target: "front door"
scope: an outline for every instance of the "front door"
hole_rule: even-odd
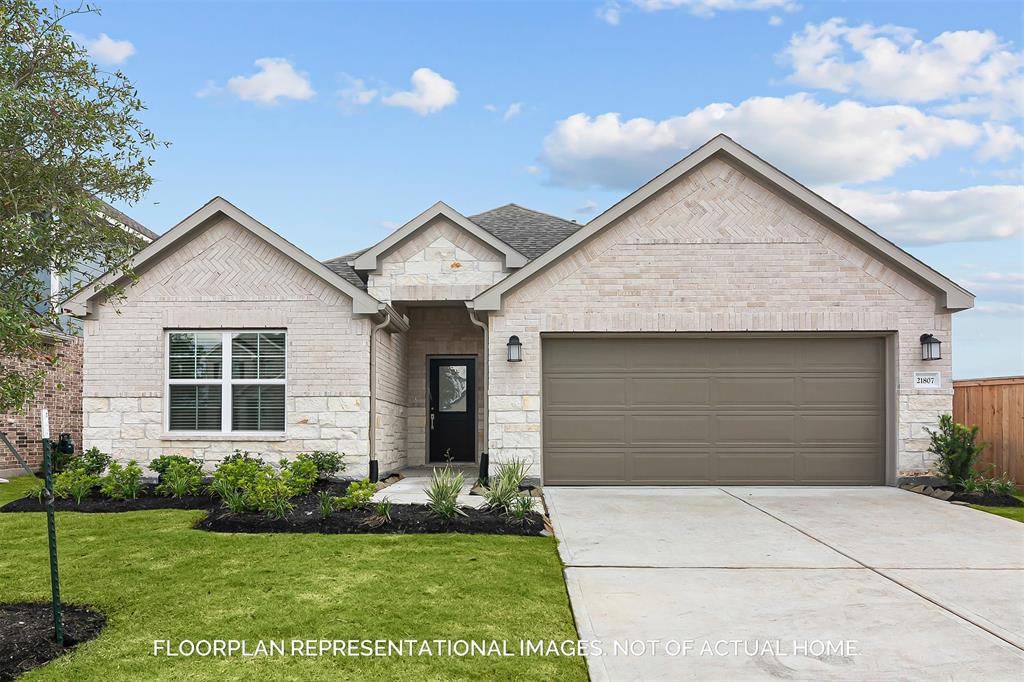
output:
[[[429,458],[431,462],[475,462],[475,360],[463,358],[431,358],[429,364],[429,407],[428,422]]]

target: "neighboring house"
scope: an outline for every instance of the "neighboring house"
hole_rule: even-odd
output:
[[[56,439],[61,432],[71,434],[77,449],[82,444],[82,354],[81,323],[75,317],[61,316],[60,328],[46,334],[49,345],[43,357],[29,360],[5,360],[19,370],[30,372],[42,369],[47,370],[43,387],[21,413],[0,415],[0,431],[4,432],[30,466],[36,468],[41,467],[42,455],[40,435],[40,410],[48,409],[52,435]],[[44,284],[42,293],[52,298],[59,296],[61,290],[94,279],[102,273],[92,264],[82,262],[72,274],[60,278],[50,271],[36,274]],[[114,207],[104,203],[103,217],[134,234],[147,244],[156,239],[158,235]],[[23,471],[12,454],[0,444],[0,475],[19,475]],[[46,356],[57,356],[57,364],[51,365]]]
[[[116,310],[101,295],[110,275],[85,290],[70,307],[85,319],[84,443],[144,463],[161,454],[182,453],[216,461],[238,448],[276,457],[314,449],[345,452],[351,473],[362,476],[375,458],[381,473],[424,463],[527,458],[547,484],[881,484],[928,468],[926,427],[951,408],[951,314],[974,305],[970,294],[723,135],[718,136],[584,226],[512,204],[468,217],[439,202],[367,250],[320,263],[222,198],[215,198],[136,256],[139,279]],[[924,361],[921,337],[929,333],[943,342],[941,359]]]

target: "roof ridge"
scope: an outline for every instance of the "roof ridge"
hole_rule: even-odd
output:
[[[540,215],[546,216],[569,224],[578,225],[580,224],[574,220],[565,218],[548,212],[542,211],[521,205],[514,202],[509,202],[509,203],[487,210],[469,217],[472,218],[504,208],[511,206]]]

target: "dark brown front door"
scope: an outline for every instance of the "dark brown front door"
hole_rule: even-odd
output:
[[[432,358],[429,367],[429,408],[428,421],[430,462],[475,462],[475,360],[463,358]]]

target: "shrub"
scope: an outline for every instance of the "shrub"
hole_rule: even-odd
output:
[[[194,495],[198,493],[202,484],[203,476],[201,466],[196,461],[181,457],[170,462],[160,476],[160,482],[156,489],[157,493],[170,497],[179,498],[189,495]]]
[[[195,464],[201,469],[203,462],[201,459],[191,458],[181,455],[164,455],[154,459],[149,463],[148,468],[156,472],[161,478],[165,474],[172,464],[176,463],[187,464]]]
[[[375,518],[380,520],[380,523],[389,523],[391,520],[391,515],[392,503],[388,498],[384,498],[373,505],[373,509]]]
[[[520,458],[515,458],[499,464],[496,474],[490,478],[490,485],[484,488],[482,494],[485,499],[486,507],[490,510],[502,512],[508,514],[512,511],[513,506],[520,497],[520,488],[525,478],[529,466],[527,460]]]
[[[981,479],[972,472],[972,473],[965,478],[957,479],[951,482],[955,488],[957,488],[963,492],[978,492],[981,488]]]
[[[992,487],[995,492],[1002,495],[1014,495],[1016,492],[1016,483],[1010,478],[1008,474],[1003,474],[1001,477],[993,479],[993,483]]]
[[[233,513],[241,513],[247,510],[247,504],[244,492],[239,488],[235,487],[225,480],[214,480],[210,486],[210,491],[215,495],[220,497],[226,507]]]
[[[506,513],[509,518],[522,524],[525,523],[530,513],[534,510],[535,504],[535,498],[528,496],[517,496]]]
[[[26,490],[25,497],[35,497],[40,503],[44,502],[46,498],[45,493],[45,481],[41,479],[36,479],[28,490]]]
[[[369,505],[372,497],[376,491],[376,485],[367,479],[351,483],[343,497],[337,498],[338,505],[347,510],[363,509]]]
[[[293,496],[309,494],[318,479],[318,471],[314,462],[308,459],[299,459],[291,463],[286,459],[282,459],[280,463],[281,467],[280,476],[289,487]]]
[[[237,449],[235,449],[232,454],[223,458],[222,462],[253,461],[264,465],[264,460],[259,455]]]
[[[344,470],[345,466],[341,454],[333,451],[329,452],[325,451],[314,451],[306,453],[300,453],[297,457],[297,461],[311,461],[316,467],[319,478],[325,478],[333,476],[339,472]]]
[[[142,487],[142,470],[134,459],[123,466],[116,462],[110,462],[108,469],[108,473],[100,479],[101,493],[109,498],[118,500],[127,499],[136,499]]]
[[[109,455],[102,452],[95,446],[84,452],[77,458],[72,459],[68,465],[68,469],[83,469],[86,473],[97,476],[101,476],[113,459]]]
[[[290,501],[292,494],[292,490],[286,478],[269,474],[261,477],[252,489],[248,490],[245,495],[245,499],[247,506],[258,511],[266,512],[271,518],[284,519],[294,506]]]
[[[428,507],[431,513],[448,521],[458,515],[465,515],[464,511],[458,507],[457,498],[465,481],[462,473],[456,473],[448,467],[436,468],[432,472],[430,485],[425,491],[428,498]]]
[[[332,495],[330,491],[322,490],[318,496],[318,501],[320,514],[323,519],[329,518],[333,512],[336,498]]]
[[[936,467],[939,474],[954,486],[966,490],[962,485],[965,481],[974,479],[974,468],[981,453],[988,444],[977,442],[978,426],[970,427],[954,422],[950,414],[940,416],[938,430],[934,431],[926,429],[931,441],[928,451],[938,456]]]
[[[245,491],[253,489],[260,479],[273,472],[273,468],[263,463],[263,459],[244,456],[230,456],[219,463],[213,475],[214,481],[223,481],[225,485]],[[223,486],[218,486],[214,492],[224,491]]]
[[[67,470],[57,475],[54,479],[54,497],[61,499],[73,498],[78,505],[100,481],[100,477],[83,469],[77,468]]]

